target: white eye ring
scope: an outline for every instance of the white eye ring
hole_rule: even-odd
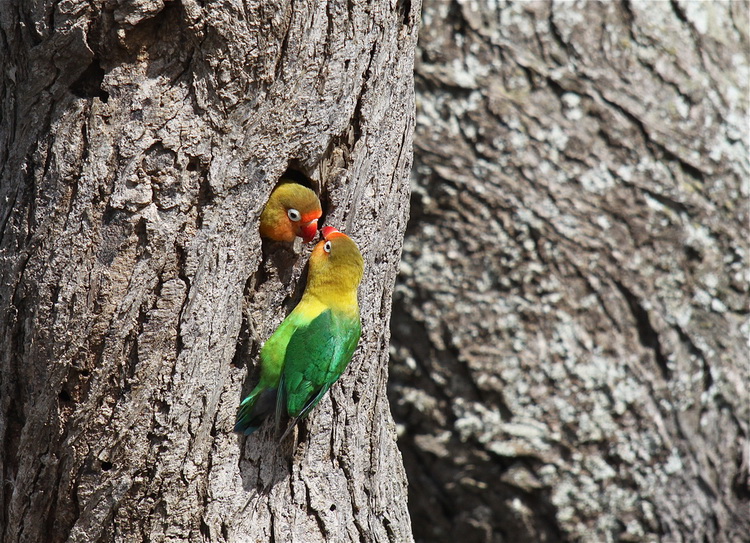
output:
[[[331,243],[330,241],[326,241],[323,248],[326,253],[330,253],[331,249]]]
[[[301,215],[299,211],[293,208],[291,208],[287,210],[287,213],[288,217],[291,221],[295,222],[299,221],[301,219]]]

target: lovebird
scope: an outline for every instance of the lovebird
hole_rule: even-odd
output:
[[[310,258],[306,287],[299,303],[265,343],[260,352],[261,375],[259,383],[241,403],[238,410],[234,431],[248,435],[257,430],[264,419],[275,411],[276,426],[284,413],[293,419],[290,429],[317,404],[346,368],[360,339],[361,325],[357,295],[357,290],[363,275],[364,263],[361,253],[353,240],[333,227],[327,226],[322,229],[323,240],[317,243]]]
[[[275,241],[293,242],[296,236],[301,237],[305,243],[311,242],[317,233],[317,222],[322,214],[321,204],[316,194],[311,189],[287,179],[282,178],[281,182],[273,191],[260,217],[260,233],[261,237]]]

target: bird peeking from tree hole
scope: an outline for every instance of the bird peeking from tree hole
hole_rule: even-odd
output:
[[[272,193],[260,217],[260,234],[262,238],[284,242],[293,242],[296,237],[301,237],[305,243],[310,243],[317,235],[318,221],[322,214],[321,203],[314,191],[283,176],[281,181]]]

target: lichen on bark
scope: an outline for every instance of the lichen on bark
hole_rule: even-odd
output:
[[[495,4],[435,1],[425,3],[416,70],[417,112],[412,208],[394,306],[391,396],[411,486],[410,502],[417,541],[741,541],[750,527],[748,473],[748,254],[748,8],[746,2],[503,2]]]

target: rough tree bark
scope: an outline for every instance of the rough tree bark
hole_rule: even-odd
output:
[[[414,113],[412,72],[419,2],[275,1],[256,0],[220,2],[143,0],[120,2],[3,0],[0,4],[0,203],[0,468],[0,521],[3,542],[192,541],[410,541],[405,477],[385,393],[390,302],[406,222]],[[251,384],[258,348],[285,315],[309,249],[295,252],[276,246],[261,247],[257,219],[274,183],[290,164],[317,182],[328,222],[343,228],[361,245],[367,268],[361,289],[363,338],[348,371],[301,428],[298,446],[278,446],[268,430],[246,439],[231,433],[236,406]]]
[[[429,542],[570,541],[746,541],[750,531],[748,305],[748,20],[748,2],[493,2],[426,2],[416,67],[417,117],[413,203],[392,317],[393,359],[390,394],[410,483],[410,504],[416,540]]]

